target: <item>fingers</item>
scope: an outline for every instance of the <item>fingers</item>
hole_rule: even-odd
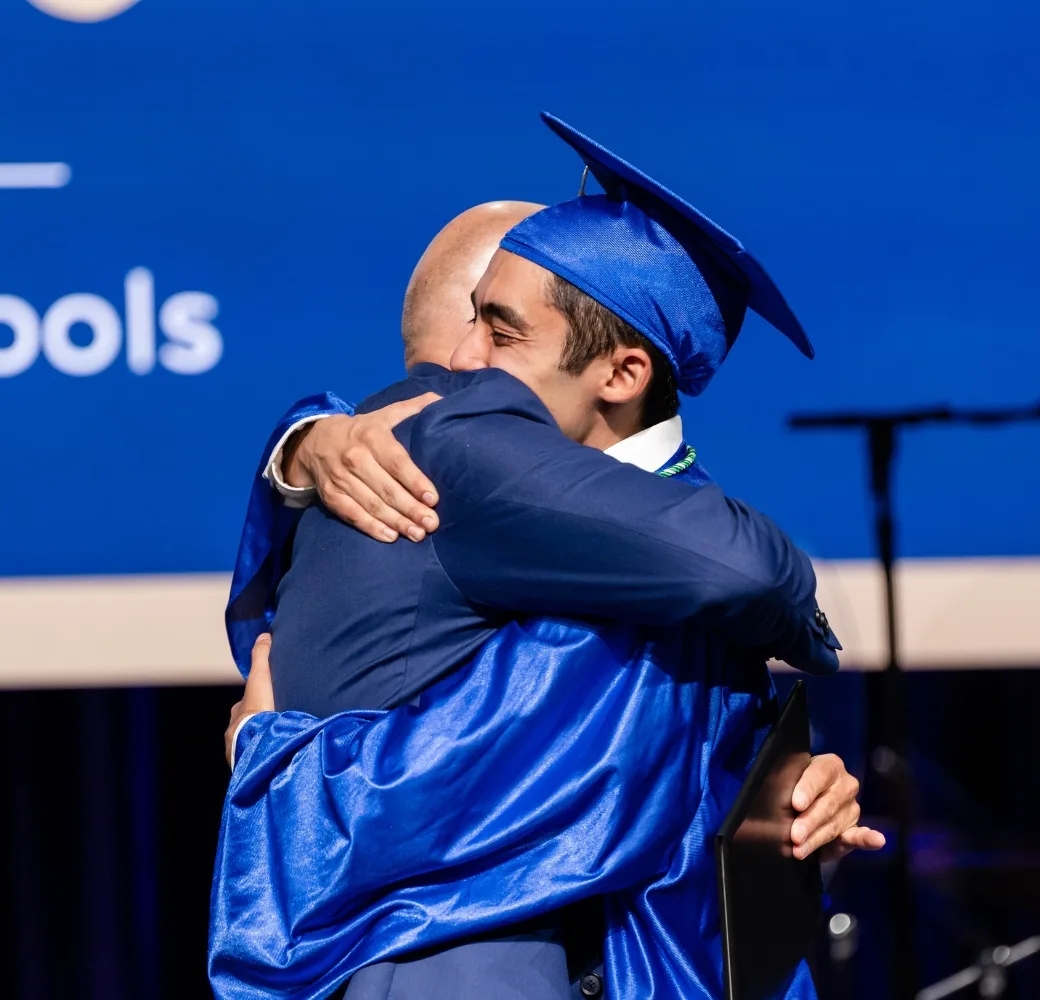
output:
[[[359,450],[350,457],[350,466],[338,469],[320,482],[318,487],[322,502],[342,519],[376,540],[392,542],[402,535],[418,543],[439,526],[439,520],[432,509],[416,500],[386,471],[377,456]],[[400,451],[400,462],[412,462],[405,450],[394,440],[394,447]]]
[[[379,514],[373,507],[366,505],[368,512],[401,534],[406,535],[414,541],[421,541],[427,532],[437,529],[439,522],[433,508],[415,498],[403,481],[414,479],[407,470],[412,469],[422,481],[414,484],[414,488],[421,491],[422,495],[433,496],[432,487],[426,488],[427,479],[418,472],[406,450],[394,438],[379,448],[374,448],[371,454],[358,456],[350,471],[380,503]],[[363,502],[356,494],[353,499]]]
[[[418,413],[431,403],[437,401],[441,398],[438,394],[430,392],[420,396],[390,404],[377,411],[381,415],[387,420],[387,425],[392,428],[405,419]]]
[[[824,845],[838,839],[847,830],[855,826],[860,816],[860,805],[854,801],[837,810],[814,818],[810,817],[806,820],[801,817],[796,821],[795,826],[804,822],[801,835],[796,838],[792,829],[792,839],[795,843],[794,856],[798,858],[805,858]]]
[[[323,503],[340,518],[377,541],[394,542],[402,533],[414,541],[421,541],[426,535],[425,529],[417,526],[387,504],[360,478],[352,473],[340,473],[335,478],[323,482],[319,489]],[[370,478],[377,479],[377,475],[370,467],[368,474]]]
[[[262,712],[274,710],[274,700],[269,661],[271,642],[271,634],[263,633],[255,641],[251,654],[251,665],[242,699],[232,706],[229,723],[224,735],[225,747],[225,757],[229,767],[233,768],[233,758],[234,737],[244,717]]]
[[[314,440],[316,453],[311,468],[322,502],[341,518],[376,540],[392,542],[402,535],[416,542],[424,540],[427,533],[437,529],[439,521],[432,507],[438,499],[434,485],[416,466],[407,451],[394,436],[392,427],[440,397],[430,392],[416,399],[402,401],[370,414],[360,415],[336,431],[336,435]]]
[[[792,807],[800,813],[809,808],[823,790],[832,786],[845,769],[842,760],[833,754],[826,754],[812,758],[808,767],[799,780],[792,794]]]
[[[261,664],[269,658],[269,653],[272,637],[270,633],[264,632],[259,635],[254,642],[251,653],[252,664]]]
[[[821,847],[839,838],[847,830],[855,826],[859,819],[860,809],[858,803],[853,802],[842,808],[825,820],[815,824],[807,824],[804,834],[796,840],[792,829],[792,840],[796,842],[793,852],[796,858],[803,859]],[[796,822],[796,826],[803,821],[801,817]]]
[[[882,849],[886,843],[886,838],[882,832],[863,826],[854,826],[843,833],[840,838],[840,843],[850,850],[854,849],[874,851]]]
[[[427,507],[433,507],[437,501],[436,487],[414,463],[406,450],[390,432],[401,421],[419,412],[431,403],[442,398],[433,393],[427,393],[422,396],[392,404],[373,414],[382,420],[381,428],[383,433],[364,432],[363,441],[380,467],[384,470],[415,499]],[[422,517],[412,518],[414,524],[422,524]]]
[[[415,465],[406,449],[394,438],[390,438],[381,454],[374,452],[373,456],[381,468],[385,470],[395,487],[399,486],[411,506],[411,512],[398,504],[392,503],[401,513],[406,513],[415,524],[423,524],[423,517],[433,515],[432,507],[438,502],[438,496],[435,486],[425,474]],[[435,530],[435,526],[427,530]]]
[[[264,633],[255,641],[251,656],[251,668],[241,705],[243,713],[255,713],[274,710],[275,706],[269,660],[271,635]]]
[[[867,827],[854,826],[847,830],[837,839],[824,845],[819,852],[820,860],[824,862],[832,862],[840,860],[853,851],[857,850],[878,851],[886,845],[886,837],[880,832]]]
[[[327,480],[319,489],[319,494],[324,504],[336,517],[377,541],[390,543],[397,540],[399,534],[397,530],[389,527],[367,512],[357,501]]]
[[[856,799],[859,789],[859,782],[845,770],[844,763],[836,755],[828,754],[813,758],[797,784],[792,796],[792,805],[800,814],[792,825],[791,838],[794,845],[794,855],[799,858],[807,857],[821,846],[840,837],[845,831],[856,824],[859,818],[859,807]]]
[[[856,825],[860,815],[860,808],[856,798],[859,788],[859,782],[843,770],[837,780],[825,791],[817,797],[809,809],[799,815],[792,826],[791,834],[795,857],[806,857],[821,846],[839,837],[848,829]]]
[[[234,735],[238,727],[239,722],[244,713],[243,707],[243,702],[239,701],[231,708],[230,720],[224,736],[225,746],[225,758],[229,767],[233,769],[233,761],[232,756]]]
[[[268,633],[262,633],[255,641],[251,653],[251,664],[250,677],[265,670],[269,672],[269,660],[271,641],[271,635]],[[247,679],[247,688],[249,683]]]

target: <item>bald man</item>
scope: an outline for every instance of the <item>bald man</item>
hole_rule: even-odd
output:
[[[356,672],[345,652],[358,625],[343,611],[357,585],[379,587],[379,578],[360,581],[356,572],[314,578],[314,566],[330,568],[331,509],[381,541],[403,533],[417,542],[436,526],[434,486],[415,468],[388,429],[395,419],[414,411],[427,393],[452,392],[453,377],[435,365],[446,360],[466,330],[472,288],[505,231],[539,206],[497,202],[465,213],[442,231],[424,255],[408,285],[402,326],[411,378],[361,405],[360,411],[380,409],[358,417],[314,415],[288,428],[267,465],[267,474],[292,505],[303,506],[319,493],[325,504],[305,514],[295,541],[294,565],[278,584],[273,646],[275,705],[323,717],[348,709],[405,705],[474,651],[479,629],[450,655],[412,656],[404,673],[393,657],[367,656],[367,668]],[[552,918],[488,940],[463,944],[406,962],[364,968],[350,981],[349,998],[502,996],[559,997],[567,991],[558,918]],[[865,843],[855,827],[855,786],[835,759],[817,758],[799,787],[802,793],[827,787],[815,800],[807,794],[806,830],[797,838],[804,855],[832,831],[850,844]],[[246,562],[259,566],[265,561],[255,553]]]
[[[471,296],[504,234],[519,222],[546,206],[520,201],[497,201],[473,207],[450,221],[433,239],[414,268],[405,293],[402,314],[402,328],[406,368],[423,361],[447,365],[464,329],[463,325],[472,313]]]
[[[379,541],[392,542],[402,535],[418,543],[437,526],[434,485],[416,466],[393,435],[392,428],[435,398],[427,393],[360,417],[317,413],[292,425],[275,447],[264,473],[291,506],[305,506],[318,494],[323,504],[340,518]],[[523,201],[496,201],[473,207],[451,220],[434,238],[417,263],[405,290],[401,328],[406,369],[414,372],[420,364],[450,369],[451,357],[467,331],[473,313],[471,295],[504,235],[511,227],[545,206]],[[315,434],[313,424],[329,415],[334,418]]]

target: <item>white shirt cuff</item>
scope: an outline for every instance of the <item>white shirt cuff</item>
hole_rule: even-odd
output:
[[[273,451],[266,466],[263,476],[284,498],[285,506],[299,508],[309,506],[317,492],[316,487],[295,487],[288,484],[283,477],[282,460],[284,448],[290,438],[298,431],[305,427],[334,414],[322,413],[303,418],[291,425],[278,442]]]
[[[244,716],[239,722],[232,737],[231,760],[232,771],[237,761],[237,748],[239,735],[244,724],[251,719],[258,713],[251,713]]]

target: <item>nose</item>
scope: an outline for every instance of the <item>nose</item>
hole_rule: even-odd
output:
[[[482,329],[479,321],[469,328],[465,336],[456,348],[451,357],[450,366],[453,371],[471,371],[483,369],[489,367],[489,362],[491,342],[488,333]]]

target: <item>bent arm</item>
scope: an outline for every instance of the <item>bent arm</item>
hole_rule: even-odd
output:
[[[502,371],[488,370],[465,389],[429,408],[416,419],[411,442],[412,456],[439,488],[441,527],[432,541],[443,566],[464,597],[475,603],[515,612],[580,617],[617,618],[649,624],[668,624],[692,618],[721,627],[732,640],[817,673],[837,669],[837,639],[816,618],[815,575],[808,557],[769,519],[711,486],[700,488],[654,476],[564,438],[543,405],[526,387]]]

